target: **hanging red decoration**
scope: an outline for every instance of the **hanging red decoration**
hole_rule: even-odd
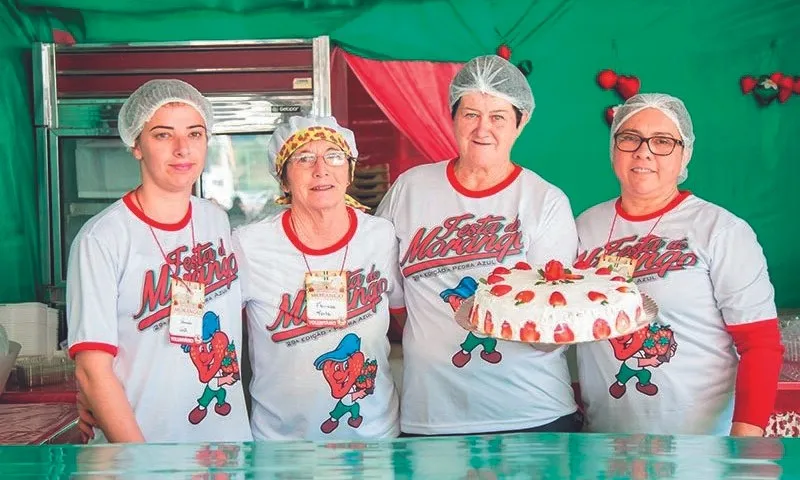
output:
[[[502,44],[497,48],[496,53],[499,56],[505,59],[506,60],[510,60],[511,54],[511,50],[509,46],[505,44]]]
[[[604,69],[599,72],[596,78],[598,85],[605,90],[609,90],[614,89],[624,101],[639,93],[641,86],[641,82],[638,77],[629,75],[620,75],[610,69]],[[612,122],[616,107],[607,107],[603,114],[609,126]]]
[[[597,82],[600,87],[606,90],[615,89],[622,99],[626,100],[640,92],[641,83],[637,76],[619,75],[610,69],[606,69],[599,72],[597,76]]]
[[[739,83],[743,94],[753,94],[758,104],[762,106],[768,106],[773,100],[777,99],[779,103],[785,103],[793,93],[800,94],[800,76],[794,77],[778,71],[768,75],[764,74],[756,77],[748,75],[741,77]]]

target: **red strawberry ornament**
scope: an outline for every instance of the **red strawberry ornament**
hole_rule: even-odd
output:
[[[511,286],[503,284],[499,284],[494,286],[489,290],[491,294],[499,297],[502,296],[506,295],[507,293],[511,292],[512,288]]]

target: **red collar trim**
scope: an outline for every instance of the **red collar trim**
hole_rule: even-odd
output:
[[[677,207],[685,199],[693,194],[689,191],[680,191],[678,195],[664,207],[654,212],[644,215],[637,216],[626,213],[621,206],[621,198],[618,198],[615,204],[616,213],[625,220],[637,222],[638,221],[645,221],[653,219],[663,215]]]
[[[498,193],[510,185],[515,181],[522,171],[521,167],[516,164],[510,174],[502,181],[496,185],[488,189],[482,190],[471,190],[463,186],[458,180],[455,174],[455,163],[457,159],[449,161],[446,169],[448,181],[456,191],[462,195],[472,198],[481,198],[490,196]]]
[[[322,249],[313,249],[302,243],[292,227],[291,222],[291,208],[287,209],[282,216],[282,226],[291,243],[299,250],[303,253],[310,255],[314,255],[318,256],[330,254],[346,246],[351,240],[355,234],[357,227],[358,220],[354,209],[347,207],[349,219],[349,228],[343,237],[332,245]]]
[[[166,231],[177,231],[183,229],[190,221],[192,217],[192,208],[191,199],[186,214],[181,220],[176,223],[171,224],[161,223],[145,215],[145,214],[138,206],[134,197],[134,191],[129,192],[123,197],[123,201],[127,208],[138,218],[151,227]]]

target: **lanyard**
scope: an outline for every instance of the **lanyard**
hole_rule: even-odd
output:
[[[167,266],[171,273],[170,264],[164,250],[159,241],[150,223],[146,222],[155,242],[158,247]],[[144,215],[147,216],[140,201],[139,192],[140,187],[138,187],[134,193],[135,198],[138,206]],[[192,240],[192,249],[196,246],[195,237],[195,233],[193,223],[193,215],[190,219],[190,224]],[[178,277],[177,266],[172,277],[179,280],[186,285],[184,281]]]
[[[339,274],[341,275],[344,270],[344,268],[349,248],[349,241],[345,246],[345,250],[343,259],[342,264],[340,268]],[[290,216],[290,220],[292,229],[295,235],[299,239],[298,231],[295,224],[294,216]],[[301,254],[303,258],[307,268],[308,272],[311,273],[312,271],[309,264],[305,254],[301,249]]]
[[[610,251],[610,243],[613,232],[618,216],[617,210],[615,206],[615,213],[611,225],[611,227],[609,232],[607,241],[605,245],[605,250],[606,252]],[[650,236],[663,217],[667,212],[665,212],[660,215],[647,234],[641,238],[646,238]]]

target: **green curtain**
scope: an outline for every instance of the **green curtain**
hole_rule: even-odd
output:
[[[536,111],[513,151],[514,159],[562,188],[569,196],[576,214],[619,193],[610,165],[608,127],[603,118],[605,108],[621,101],[613,92],[600,89],[595,82],[597,72],[606,68],[641,78],[643,92],[663,91],[683,98],[694,118],[697,141],[688,181],[683,185],[699,196],[725,207],[752,224],[765,250],[780,307],[800,307],[800,289],[794,288],[794,274],[800,266],[791,238],[800,234],[796,216],[800,202],[793,185],[800,169],[796,160],[800,152],[800,95],[795,95],[785,103],[759,107],[752,96],[740,93],[738,78],[777,71],[800,76],[800,2],[789,0],[728,0],[723,2],[612,0],[605,1],[569,0],[454,0],[450,1],[374,0],[176,0],[107,2],[103,0],[17,0],[17,5],[66,21],[72,34],[81,42],[111,42],[258,39],[330,35],[333,41],[352,53],[376,59],[464,61],[476,55],[492,53],[502,41],[510,44],[513,61],[530,60],[534,68],[529,77],[536,100]],[[19,217],[16,225],[34,227],[35,210],[19,199],[1,221]],[[28,115],[15,96],[13,134],[1,141],[29,135]],[[22,172],[32,168],[30,148],[8,159]],[[15,83],[12,91],[28,92],[21,66],[14,76],[5,75],[1,81]],[[25,191],[24,199],[33,199],[32,181],[20,186],[16,178],[11,190]],[[13,38],[23,47],[26,36],[15,33]]]
[[[0,276],[0,302],[15,302],[35,300],[40,277],[39,233],[36,188],[36,169],[32,107],[30,51],[31,42],[40,39],[50,39],[50,31],[44,19],[20,12],[10,0],[0,0],[0,106],[0,195],[0,249],[3,253],[3,272]]]

